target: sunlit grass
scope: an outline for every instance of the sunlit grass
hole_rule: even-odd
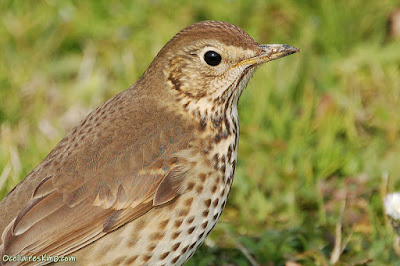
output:
[[[302,52],[267,64],[258,70],[242,97],[239,108],[241,128],[238,167],[226,210],[210,238],[189,264],[195,265],[226,264],[246,265],[250,263],[245,251],[259,264],[273,263],[281,265],[290,260],[307,265],[329,265],[335,244],[335,228],[340,223],[343,249],[338,262],[344,264],[368,263],[394,264],[398,258],[392,248],[394,233],[383,216],[382,203],[382,176],[388,175],[387,191],[394,191],[400,188],[400,42],[386,37],[388,16],[395,7],[395,0],[371,1],[358,0],[346,1],[202,1],[189,4],[185,1],[127,1],[123,2],[93,1],[47,1],[39,2],[21,1],[1,1],[0,9],[0,197],[2,197],[33,169],[77,122],[93,109],[115,94],[127,88],[139,78],[158,51],[175,33],[187,25],[203,19],[223,20],[239,25],[261,43],[286,43],[300,48]]]

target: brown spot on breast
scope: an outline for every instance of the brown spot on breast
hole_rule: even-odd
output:
[[[220,154],[216,153],[213,158],[214,162],[214,167],[217,171],[219,168],[219,155]]]
[[[204,187],[200,185],[196,187],[196,192],[200,194],[203,190],[204,188]]]
[[[176,257],[170,262],[175,263],[176,263],[180,257],[181,256],[178,256]]]
[[[181,243],[180,242],[175,244],[174,244],[172,248],[173,251],[176,251],[179,247]]]
[[[189,198],[184,201],[184,205],[188,208],[192,205],[193,201],[193,198]]]
[[[232,161],[231,160],[232,152],[232,145],[229,145],[228,150],[227,156],[228,158],[228,162]]]
[[[177,220],[174,222],[174,226],[177,228],[179,228],[183,222],[183,219],[179,219],[181,220]]]
[[[158,232],[157,233],[153,233],[150,237],[151,240],[153,241],[157,241],[161,240],[164,236],[164,235]]]
[[[224,209],[226,204],[226,200],[224,200],[222,204],[222,209]]]
[[[207,208],[210,207],[211,203],[211,199],[208,199],[204,201],[204,203]]]
[[[219,214],[217,213],[213,216],[213,220],[217,220]]]
[[[213,157],[214,161],[217,162],[219,161],[219,154],[217,153],[215,153]]]
[[[217,133],[214,138],[215,143],[219,143],[222,139],[222,134],[218,133]]]
[[[194,188],[195,184],[194,182],[189,182],[187,187],[187,191],[190,191]]]
[[[149,261],[152,257],[152,255],[146,255],[142,257],[142,260],[145,262]],[[119,263],[118,265],[120,265]]]
[[[198,241],[199,240],[204,236],[205,232],[201,233],[198,237]]]
[[[221,172],[224,173],[225,173],[226,168],[225,161],[220,169]]]
[[[166,252],[160,255],[160,259],[163,260],[168,256],[170,252]]]
[[[200,117],[200,112],[199,108],[196,108],[196,110],[192,110],[192,114],[197,117]]]
[[[135,256],[134,256],[130,258],[126,261],[126,265],[130,265],[134,263],[138,257],[138,255],[137,255]]]
[[[131,248],[136,245],[138,238],[137,234],[133,234],[135,235],[132,235],[132,237],[130,237],[128,242],[127,244],[129,248]]]
[[[203,173],[200,173],[198,176],[202,183],[204,183],[206,179],[207,176]]]
[[[180,209],[179,211],[178,209],[177,215],[181,217],[186,216],[187,216],[188,212],[189,214],[189,209]]]
[[[217,187],[218,186],[214,185],[211,190],[212,193],[214,194],[216,192],[217,188]]]
[[[202,224],[202,228],[205,229],[207,227],[208,223],[208,221],[206,221]]]
[[[190,224],[194,221],[195,217],[196,216],[191,216],[191,217],[187,219],[187,224]]]
[[[182,249],[181,254],[183,254],[187,251],[188,247],[187,245],[186,247]]]
[[[233,149],[235,150],[238,142],[238,134],[235,134],[235,141],[233,145]]]
[[[216,198],[213,203],[214,208],[217,207],[217,206],[219,202],[219,198]]]
[[[195,242],[191,244],[189,248],[189,249],[193,249],[195,246],[197,242]]]
[[[173,238],[171,239],[177,239],[178,237],[181,233],[181,231],[179,231],[174,233],[173,233],[171,237]]]
[[[187,234],[192,234],[196,227],[197,226],[192,226],[194,227],[189,228],[187,232],[189,233]]]
[[[199,128],[201,131],[204,131],[207,125],[207,119],[203,117],[200,121]]]
[[[221,160],[222,165],[220,169],[222,173],[225,173],[225,166],[226,164],[225,155],[222,155]]]
[[[213,128],[220,128],[221,130],[222,120],[222,119],[218,112],[219,111],[215,112],[215,116],[211,118]]]
[[[135,230],[133,230],[133,235],[137,235],[135,234],[140,231],[144,228],[146,224],[144,220],[142,219],[138,219],[138,222],[136,223]]]
[[[204,216],[202,217],[206,217],[204,218],[208,217],[209,211],[210,210],[206,210],[204,211],[203,211],[202,215]]]
[[[183,105],[185,109],[186,109],[191,102],[190,100],[188,101]]]
[[[225,189],[224,187],[220,194],[221,197],[223,197],[225,193]]]
[[[156,244],[152,244],[148,246],[148,252],[151,252],[156,248]]]
[[[120,257],[122,258],[119,258],[113,261],[111,264],[112,265],[118,266],[122,264],[122,263],[125,259],[125,257]]]
[[[161,223],[160,221],[159,228],[160,230],[164,230],[166,227],[169,221],[169,219],[167,219],[163,221]]]

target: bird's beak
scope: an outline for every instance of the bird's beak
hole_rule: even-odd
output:
[[[257,61],[261,61],[259,62],[262,63],[281,58],[291,54],[293,54],[300,51],[301,50],[297,48],[289,45],[283,44],[265,44],[259,46],[262,50],[262,54],[256,57]]]
[[[260,54],[254,57],[244,60],[239,64],[242,65],[257,65],[270,61],[278,59],[297,52],[300,52],[300,49],[297,48],[289,45],[283,44],[262,44],[264,45],[259,45],[260,51],[261,49]]]

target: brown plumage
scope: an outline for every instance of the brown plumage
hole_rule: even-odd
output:
[[[35,169],[0,202],[1,256],[32,255],[75,255],[75,264],[139,264],[183,264],[201,244],[217,222],[225,205],[233,178],[237,154],[238,130],[237,101],[257,65],[297,52],[296,48],[286,45],[260,45],[241,29],[228,23],[213,21],[204,21],[190,26],[175,35],[163,48],[140,79],[127,90],[117,95],[95,110],[73,129]]]

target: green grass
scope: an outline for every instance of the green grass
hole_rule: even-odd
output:
[[[260,265],[283,265],[288,261],[309,265],[329,265],[335,242],[335,227],[340,224],[343,248],[338,265],[370,264],[377,265],[400,265],[392,246],[395,234],[383,215],[382,196],[387,192],[399,190],[400,181],[400,41],[386,36],[388,15],[396,8],[396,0],[368,1],[362,0],[340,1],[321,0],[219,1],[92,1],[4,1],[0,4],[0,199],[34,168],[75,124],[90,111],[115,94],[127,88],[139,78],[161,47],[180,29],[199,20],[212,19],[231,22],[243,28],[260,43],[286,43],[300,48],[302,52],[267,64],[258,70],[243,95],[239,107],[241,130],[237,172],[226,209],[213,233],[188,265],[249,265],[248,253]]]

